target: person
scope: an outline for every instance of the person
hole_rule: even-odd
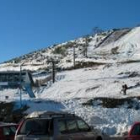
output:
[[[126,91],[128,88],[126,84],[122,85],[122,91],[124,95],[126,95]]]

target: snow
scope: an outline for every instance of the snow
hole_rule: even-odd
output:
[[[108,44],[105,46],[94,49],[93,55],[97,55],[97,56],[99,55],[101,57],[100,55],[102,54],[102,59],[111,59],[113,58],[117,60],[118,61],[124,61],[122,60],[130,58],[135,60],[137,57],[137,59],[139,58],[140,50],[139,46],[140,44],[140,39],[139,41],[140,33],[140,27],[136,27],[138,28],[134,28],[129,32],[125,35],[123,36],[118,40],[109,44]],[[116,55],[115,54],[111,55],[112,54],[111,50],[116,47],[118,47],[118,49]]]
[[[135,109],[135,102],[132,108],[128,108],[128,103],[124,103],[124,104],[118,107],[114,108],[107,108],[100,106],[101,102],[102,101],[98,100],[91,105],[82,105],[92,99],[100,97],[119,99],[125,99],[131,97],[140,97],[140,71],[139,73],[140,65],[139,61],[140,49],[140,39],[139,41],[140,33],[140,27],[136,27],[138,28],[134,28],[129,32],[116,41],[101,47],[96,48],[96,45],[100,42],[97,42],[97,38],[103,39],[106,36],[95,36],[89,44],[88,53],[93,58],[85,58],[80,55],[76,59],[77,62],[91,62],[102,63],[102,65],[98,65],[91,67],[78,69],[57,73],[57,80],[54,84],[52,83],[47,84],[47,86],[33,89],[36,96],[36,99],[30,99],[26,93],[22,91],[22,104],[30,107],[26,112],[27,114],[36,111],[42,111],[46,110],[51,111],[65,111],[73,113],[83,118],[86,122],[100,130],[105,134],[114,135],[122,135],[129,130],[132,124],[136,121],[140,121],[139,117],[140,111]],[[15,101],[17,102],[17,108],[19,105],[20,96],[19,93],[19,89],[0,89],[0,101],[4,101],[8,102]],[[69,55],[62,59],[59,65],[66,68],[73,65],[72,49],[69,49]],[[19,70],[19,66],[14,67],[11,63],[5,64],[0,64],[0,71],[9,70]],[[23,69],[29,69],[34,71],[38,70],[40,66],[32,66],[30,62],[30,65],[23,66]],[[123,84],[127,84],[128,88],[126,96],[121,92]],[[38,72],[38,76],[34,76],[34,80],[44,78],[48,76],[47,73],[40,76]],[[113,54],[111,50],[118,46],[117,53]],[[80,37],[80,39],[75,42],[79,43],[84,43],[84,39]],[[46,56],[51,54],[50,50],[47,52],[43,52]],[[65,62],[70,58],[71,63]],[[77,47],[76,54],[80,53],[79,52]],[[140,100],[137,100],[137,104],[140,104]],[[45,69],[45,64],[41,67]],[[7,100],[6,96],[10,97]]]
[[[124,78],[123,80],[124,75],[120,76],[119,73],[124,72],[129,70],[131,73],[132,67],[134,71],[138,71],[140,66],[139,64],[132,64],[118,65],[120,66],[114,64],[108,68],[104,66],[100,66],[95,68],[87,68],[69,71],[62,72],[57,74],[63,76],[64,78],[48,87],[40,87],[40,89],[34,90],[36,95],[36,99],[29,99],[29,96],[25,93],[22,94],[22,103],[31,107],[25,113],[30,113],[34,111],[41,111],[45,110],[52,111],[66,111],[77,114],[77,115],[82,117],[85,121],[94,126],[98,129],[101,129],[103,133],[106,133],[110,135],[120,135],[129,129],[132,123],[139,120],[138,115],[139,117],[140,110],[130,109],[126,107],[115,108],[111,109],[100,106],[98,102],[93,106],[84,106],[81,104],[96,97],[105,97],[120,98],[124,98],[134,96],[139,96],[140,87],[135,88],[127,91],[127,95],[125,96],[120,93],[123,82],[129,86],[134,85],[139,81],[139,77],[129,78]],[[8,89],[2,92],[0,96],[0,100],[2,101],[6,100],[4,96],[9,96],[9,100],[8,98],[7,101],[15,101],[19,102],[19,90],[17,89],[14,90]],[[134,70],[134,66],[136,66],[135,68]]]

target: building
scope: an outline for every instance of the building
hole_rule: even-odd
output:
[[[34,85],[33,79],[31,73],[28,71],[21,71],[23,72],[17,71],[1,71],[0,74],[0,87],[15,88],[20,87],[20,85],[27,84]]]

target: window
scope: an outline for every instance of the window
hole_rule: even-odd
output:
[[[63,134],[67,132],[66,124],[64,120],[59,120],[58,122],[58,126],[59,132]]]
[[[131,135],[140,135],[140,124],[136,124],[138,125],[135,125],[131,133]]]
[[[84,131],[82,132],[86,131],[89,131],[90,129],[88,125],[82,120],[78,119],[79,120],[73,119],[67,119],[65,120],[59,120],[58,123],[58,127],[61,134],[71,133],[75,133],[79,131],[79,132]]]
[[[12,134],[15,135],[16,131],[17,127],[16,129],[16,126],[11,126],[10,129]]]
[[[75,120],[68,120],[66,121],[67,123],[68,132],[77,132],[77,125]]]
[[[3,129],[3,133],[5,136],[14,135],[15,135],[16,129],[16,127],[15,126],[12,126],[8,127],[4,127]]]
[[[88,125],[82,120],[78,119],[77,121],[78,127],[80,130],[81,131],[89,131],[90,129]]]
[[[10,135],[10,129],[8,127],[4,127],[3,129],[3,133],[5,137],[6,136]]]
[[[27,135],[31,134],[44,135],[48,134],[49,122],[49,120],[41,119],[35,119],[33,120],[26,120],[26,123],[25,121],[22,127],[21,126],[20,134],[29,134]]]

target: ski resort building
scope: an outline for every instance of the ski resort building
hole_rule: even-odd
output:
[[[3,71],[4,72],[0,72],[0,88],[21,88],[19,89],[26,91],[24,92],[28,93],[31,98],[35,98],[35,96],[33,92],[32,87],[34,84],[32,76],[30,72],[28,71]]]
[[[23,72],[15,71],[3,71],[1,72],[0,73],[0,87],[15,88],[19,87],[20,85],[27,84],[33,85],[34,84],[32,76],[30,72],[28,71],[21,71]]]

